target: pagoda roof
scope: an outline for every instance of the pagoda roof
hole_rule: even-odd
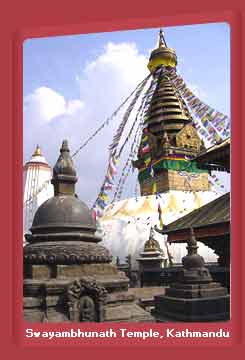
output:
[[[198,155],[195,159],[192,160],[196,161],[199,165],[203,166],[204,165],[207,169],[211,170],[215,170],[224,171],[230,172],[230,137],[223,141],[207,149],[203,152]]]
[[[197,209],[184,216],[173,222],[165,226],[162,230],[155,228],[155,230],[162,234],[168,234],[168,242],[185,242],[189,239],[190,233],[190,228],[193,228],[195,231],[195,235],[198,240],[211,237],[215,237],[224,235],[229,233],[230,215],[230,193],[228,192],[220,197]]]

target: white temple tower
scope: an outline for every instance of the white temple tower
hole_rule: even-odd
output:
[[[48,199],[53,196],[53,187],[51,183],[52,170],[48,163],[42,154],[39,146],[37,145],[36,149],[31,158],[24,166],[24,183],[23,206],[23,226],[24,234],[28,232],[30,228],[32,223],[33,217],[37,209],[42,203]]]

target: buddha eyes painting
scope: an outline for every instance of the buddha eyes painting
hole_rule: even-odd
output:
[[[23,45],[24,141],[23,241],[24,263],[24,320],[31,322],[145,322],[149,323],[226,321],[230,319],[230,157],[231,131],[230,100],[230,29],[227,23],[205,24],[62,36],[26,40]]]

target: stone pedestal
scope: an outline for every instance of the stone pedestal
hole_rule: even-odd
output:
[[[192,232],[191,238],[188,243],[188,255],[183,258],[183,267],[179,270],[176,283],[171,284],[169,289],[168,287],[164,296],[155,296],[155,303],[154,316],[158,322],[164,322],[174,320],[192,322],[215,321],[228,320],[230,312],[230,298],[226,288],[222,287],[219,283],[213,281],[208,269],[204,267],[204,261],[202,257],[197,254],[197,246],[193,231]]]
[[[162,268],[164,261],[165,257],[163,255],[163,251],[160,247],[158,241],[154,239],[153,228],[151,228],[149,238],[146,242],[144,246],[144,251],[140,253],[140,257],[136,259],[138,261],[139,265],[140,277],[141,287],[146,286],[155,286],[160,284],[160,272]]]
[[[43,281],[31,279],[24,282],[24,317],[26,321],[33,322],[132,322],[155,322],[154,318],[147,312],[137,304],[135,296],[127,291],[119,290],[110,292],[105,281],[98,281],[98,279],[90,277],[84,277],[73,281],[56,279],[44,280]],[[111,290],[115,278],[108,284]]]
[[[155,296],[155,309],[154,314],[157,321],[164,321],[173,319],[181,321],[194,322],[216,321],[229,319],[230,299],[225,288],[221,287],[219,283],[211,283],[213,284],[201,285],[189,285],[183,286],[176,291],[176,289],[180,284],[171,285],[171,287],[166,289],[166,295],[162,296]]]

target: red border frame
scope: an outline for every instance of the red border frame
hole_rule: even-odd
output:
[[[10,358],[21,355],[28,359],[34,356],[37,360],[49,353],[60,359],[67,358],[70,354],[74,355],[91,356],[91,346],[93,346],[93,355],[108,355],[127,356],[129,350],[131,355],[150,356],[148,355],[182,356],[188,352],[189,357],[207,357],[207,351],[215,355],[217,350],[223,358],[244,347],[244,335],[241,330],[244,317],[241,305],[244,298],[244,290],[242,286],[242,237],[244,230],[241,220],[244,192],[242,188],[243,169],[241,161],[244,150],[242,115],[245,111],[241,93],[244,76],[241,64],[244,48],[242,41],[242,16],[245,12],[237,5],[235,0],[227,8],[235,10],[225,11],[227,7],[225,1],[219,6],[210,0],[206,0],[204,4],[198,4],[192,0],[186,0],[180,9],[177,4],[172,3],[165,5],[161,0],[156,0],[152,6],[137,0],[134,4],[128,0],[114,5],[101,2],[86,4],[70,0],[68,4],[64,4],[57,0],[49,1],[43,0],[38,3],[29,1],[15,2],[9,0],[2,12],[5,32],[1,41],[1,78],[3,92],[2,99],[2,130],[5,135],[1,137],[2,153],[2,172],[1,176],[2,204],[1,214],[2,224],[2,244],[3,250],[1,258],[2,276],[1,316],[3,320],[1,328],[3,335],[1,339]],[[232,101],[232,158],[233,162],[232,181],[232,294],[232,320],[226,324],[186,324],[173,326],[177,328],[199,329],[230,328],[232,332],[231,340],[223,339],[213,341],[195,340],[185,344],[184,339],[177,339],[159,344],[155,340],[142,342],[137,340],[100,342],[95,340],[91,343],[79,340],[67,343],[61,340],[50,342],[38,339],[28,343],[23,336],[22,303],[20,299],[22,295],[22,256],[22,217],[22,193],[21,189],[23,164],[22,157],[22,43],[25,38],[45,36],[108,31],[177,25],[226,21],[231,25],[232,81],[231,85]],[[129,329],[159,328],[164,325],[124,325]],[[122,324],[92,324],[91,328],[122,328]],[[59,324],[40,325],[31,328],[62,329]],[[123,346],[123,351],[120,355],[118,346]],[[159,17],[161,10],[164,15]]]

